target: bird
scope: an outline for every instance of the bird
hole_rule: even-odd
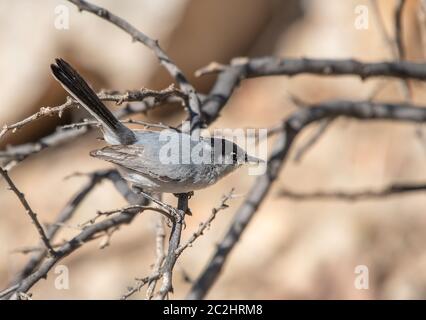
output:
[[[54,77],[70,95],[100,123],[104,139],[108,145],[90,152],[90,156],[115,164],[120,174],[132,187],[155,193],[170,193],[177,194],[188,193],[209,187],[244,164],[258,164],[263,161],[248,154],[239,146],[230,140],[220,137],[206,137],[200,136],[196,139],[183,132],[172,130],[136,130],[128,128],[113,115],[90,86],[71,65],[61,58],[57,58],[51,66],[51,70]]]

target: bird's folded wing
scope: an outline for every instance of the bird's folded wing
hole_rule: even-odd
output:
[[[90,152],[91,156],[110,162],[125,168],[139,173],[143,175],[147,175],[153,178],[166,182],[179,181],[178,177],[174,177],[175,173],[172,169],[169,175],[164,175],[164,166],[160,163],[159,159],[148,158],[143,146],[139,145],[111,145],[113,146],[108,146],[101,149],[94,150]]]

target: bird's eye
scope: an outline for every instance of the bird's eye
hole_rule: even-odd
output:
[[[238,161],[238,157],[236,152],[234,152],[232,154],[233,158],[233,162],[235,165]]]

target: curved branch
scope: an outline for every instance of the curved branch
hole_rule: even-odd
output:
[[[268,166],[265,174],[257,178],[243,203],[238,209],[228,230],[201,274],[195,282],[187,296],[187,299],[203,299],[218,277],[231,252],[259,207],[262,203],[276,178],[288,155],[289,150],[298,134],[311,123],[324,119],[342,116],[365,120],[375,120],[379,119],[399,121],[426,122],[426,109],[405,105],[405,106],[383,103],[340,101],[334,101],[315,105],[310,108],[299,109],[283,122],[282,129],[278,136],[272,152],[268,160]]]
[[[199,98],[193,86],[189,82],[183,73],[172,60],[171,60],[160,46],[158,41],[151,38],[137,29],[127,21],[121,18],[102,7],[95,5],[83,0],[67,0],[77,6],[80,11],[86,11],[96,15],[101,18],[106,20],[115,25],[130,35],[134,41],[140,42],[152,50],[160,62],[166,69],[169,73],[176,81],[181,89],[188,97],[188,102],[187,106],[191,122],[191,128],[201,127],[203,122],[200,105],[201,105]]]

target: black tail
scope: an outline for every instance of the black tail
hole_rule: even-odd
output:
[[[99,121],[103,124],[106,130],[105,134],[113,135],[112,139],[121,144],[133,144],[136,140],[134,133],[120,122],[118,120],[106,107],[101,101],[93,90],[89,86],[86,82],[67,62],[62,59],[56,59],[56,64],[51,64],[51,69],[54,76],[71,95],[90,113]]]

